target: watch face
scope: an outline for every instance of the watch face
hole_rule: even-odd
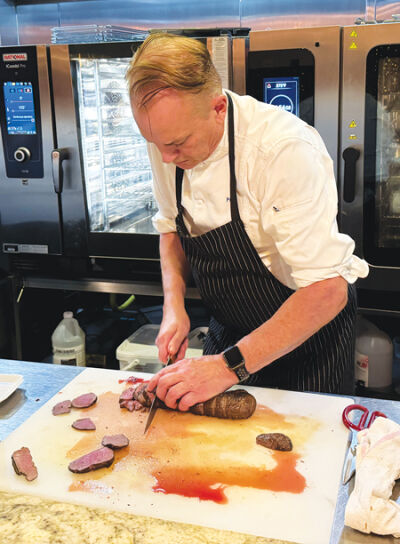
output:
[[[233,346],[225,351],[224,354],[225,358],[227,362],[230,367],[234,367],[240,364],[244,361],[244,359],[238,347],[237,346]]]

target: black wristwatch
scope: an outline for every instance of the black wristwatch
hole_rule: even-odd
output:
[[[226,349],[223,353],[223,357],[225,362],[230,370],[234,371],[240,382],[241,383],[251,376],[250,375],[245,366],[244,358],[239,348],[235,345]]]

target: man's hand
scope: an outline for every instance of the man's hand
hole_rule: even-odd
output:
[[[189,359],[183,359],[159,371],[150,381],[148,385],[148,391],[155,391],[157,388],[157,395],[170,409],[178,409],[181,411],[186,411],[192,406],[200,402],[204,402],[218,394],[223,392],[239,381],[236,376],[225,364],[222,354],[218,354]]]
[[[174,309],[164,309],[160,330],[155,342],[159,350],[159,359],[165,364],[167,361],[169,355],[176,355],[176,360],[182,359],[185,355],[188,344],[188,334],[190,330],[190,320],[184,308],[181,308],[179,311]]]

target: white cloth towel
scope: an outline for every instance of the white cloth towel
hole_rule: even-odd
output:
[[[387,418],[379,417],[372,423],[370,428],[359,432],[357,436],[358,441],[356,457],[356,464],[355,487],[348,500],[345,513],[345,524],[364,533],[373,533],[383,535],[393,535],[400,538],[400,505],[390,499],[395,482],[400,476],[400,425]]]

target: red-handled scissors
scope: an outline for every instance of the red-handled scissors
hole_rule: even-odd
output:
[[[350,445],[346,457],[344,465],[342,483],[345,484],[350,481],[355,472],[355,465],[357,441],[357,436],[358,432],[369,427],[377,417],[387,417],[384,413],[377,411],[370,412],[365,406],[357,404],[353,404],[346,407],[343,411],[342,416],[342,420],[345,426],[351,431],[352,435]],[[357,422],[350,418],[351,412],[362,412]]]

